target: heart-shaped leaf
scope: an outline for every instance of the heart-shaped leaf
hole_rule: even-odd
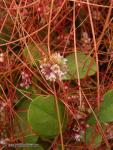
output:
[[[57,112],[56,110],[54,97],[55,96],[51,95],[47,97],[42,96],[36,97],[31,103],[29,109],[28,116],[28,120],[32,127],[34,131],[36,131],[40,136],[47,137],[53,137],[59,134],[59,125],[58,121]],[[59,101],[58,100],[58,105],[60,118],[62,126],[62,130],[64,130],[65,129],[67,124],[67,120],[65,112],[65,108],[63,104]]]

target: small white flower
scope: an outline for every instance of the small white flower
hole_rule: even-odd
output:
[[[55,74],[51,72],[48,78],[50,81],[55,81],[56,79],[56,78]],[[47,79],[47,78],[46,77],[46,79]]]
[[[75,140],[79,142],[79,141],[83,140],[83,139],[85,132],[82,130],[80,130],[78,134],[77,132],[74,137]]]
[[[60,72],[60,67],[56,64],[55,64],[51,66],[51,70],[56,74]]]
[[[19,84],[21,85],[19,86],[24,87],[24,84],[22,83]]]
[[[81,141],[81,135],[77,134],[74,136],[74,137],[76,141],[79,141],[77,142]]]

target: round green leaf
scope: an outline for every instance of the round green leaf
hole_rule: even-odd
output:
[[[81,79],[85,77],[86,75],[90,76],[96,73],[97,69],[96,68],[96,63],[94,58],[90,56],[88,56],[82,52],[78,51],[77,53],[78,67],[79,71],[79,75]],[[69,69],[69,75],[65,78],[67,79],[71,79],[72,77],[77,78],[78,78],[77,73],[77,69],[75,61],[75,54],[73,53],[71,54],[66,57],[68,61],[67,60],[67,64]]]
[[[37,97],[31,102],[28,113],[28,120],[32,127],[34,131],[38,133],[40,136],[47,137],[53,137],[59,134],[59,125],[57,116],[57,112],[56,110],[54,96],[51,95],[47,97],[41,96]],[[60,118],[62,126],[62,130],[64,130],[66,128],[67,120],[65,112],[65,108],[63,104],[59,100],[58,103],[59,110],[60,116]]]

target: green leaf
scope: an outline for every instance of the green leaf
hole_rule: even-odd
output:
[[[96,73],[97,69],[96,68],[96,63],[93,57],[85,55],[83,52],[78,51],[77,53],[78,67],[79,71],[79,75],[81,79],[85,77],[87,74],[88,72],[88,76],[90,76]],[[70,76],[69,75],[65,78],[67,79],[71,79],[72,77],[77,78],[78,78],[77,73],[77,69],[75,61],[75,54],[73,53],[71,54],[66,57],[68,61],[67,60],[67,64],[69,68],[69,72]]]
[[[86,129],[86,138],[85,136],[86,143],[87,145],[91,144],[93,148],[95,148],[99,146],[101,144],[102,138],[101,134],[96,133],[95,128],[96,127],[90,127]]]
[[[87,121],[87,124],[91,125],[91,126],[95,124],[96,124],[96,120],[93,114],[91,114]],[[97,117],[97,115],[99,114],[95,113]]]
[[[102,103],[100,108],[99,117],[100,121],[104,123],[107,122],[112,122],[113,120],[113,90],[108,91],[104,96],[104,99],[103,103]]]
[[[40,136],[47,137],[53,137],[59,134],[59,126],[58,122],[56,109],[55,104],[54,96],[52,95],[51,95],[47,97],[41,96],[37,97],[31,102],[28,113],[28,120],[32,127],[34,131],[36,131]],[[65,108],[63,104],[59,101],[58,100],[58,104],[59,110],[61,123],[62,125],[62,130],[64,130],[65,129],[67,124],[67,120],[65,112]]]
[[[17,120],[18,118],[18,124],[19,122],[21,133],[24,135],[23,138],[24,136],[23,141],[25,143],[29,143],[33,144],[31,143],[36,143],[37,139],[38,139],[38,135],[36,135],[31,131],[30,126],[27,120],[27,114],[28,108],[30,104],[30,101],[26,100],[24,100],[20,103],[19,104],[17,111],[18,110],[17,114],[18,116]],[[17,133],[15,134],[18,134],[18,130],[16,131]]]
[[[113,90],[109,90],[111,91],[106,92],[104,96],[104,101],[101,103],[100,110],[98,113],[95,114],[97,115],[100,122],[103,123],[112,122],[113,120]],[[88,120],[88,124],[92,125],[96,123],[95,117],[94,117],[92,113],[90,117]]]
[[[35,44],[33,43],[28,44],[25,48],[24,47],[23,54],[27,61],[31,66],[33,65],[34,66],[38,63],[41,56],[39,51]]]

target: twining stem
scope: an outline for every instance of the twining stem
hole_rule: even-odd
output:
[[[91,11],[89,3],[89,0],[87,0],[87,6],[88,8],[90,21],[92,33],[94,44],[94,48],[96,60],[97,74],[97,102],[98,112],[100,108],[100,85],[99,72],[99,65],[98,54],[98,50],[96,42],[95,34],[93,22],[92,18]]]
[[[61,142],[61,144],[62,150],[64,150],[64,146],[63,139],[62,127],[60,115],[58,103],[58,101],[56,93],[54,81],[53,83],[54,93],[55,101],[56,109],[58,121],[60,134]]]
[[[48,48],[49,58],[51,54],[50,49],[50,31],[51,25],[52,13],[53,8],[54,0],[52,0],[51,3],[50,13],[49,17],[48,30]]]
[[[75,18],[75,2],[72,3],[74,3],[73,8],[73,26],[74,40],[74,50],[75,58],[75,62],[77,71],[77,75],[79,90],[80,104],[80,109],[82,106],[82,98],[81,87],[80,78],[78,64],[77,52],[76,41],[76,33],[75,20],[76,16]]]

